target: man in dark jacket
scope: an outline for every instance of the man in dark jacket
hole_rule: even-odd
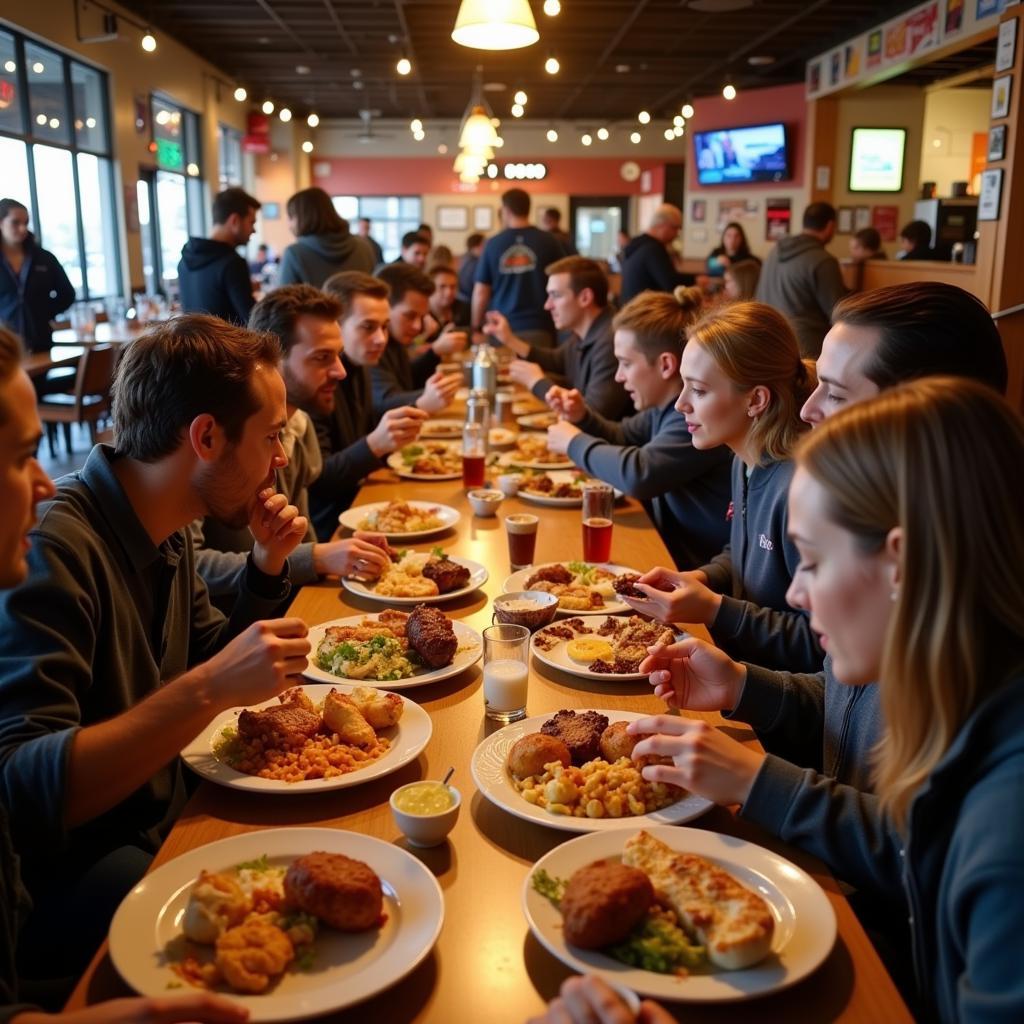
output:
[[[467,251],[461,258],[458,269],[458,285],[457,298],[469,305],[471,301],[476,270],[482,253],[485,240],[485,236],[480,233],[473,233],[467,237],[466,244]]]
[[[804,211],[802,234],[780,238],[763,265],[756,293],[757,300],[772,306],[788,317],[798,338],[801,352],[805,357],[816,358],[820,353],[824,336],[829,331],[832,308],[847,292],[838,262],[825,248],[834,236],[836,227],[836,211],[829,203],[819,202],[810,204]]]
[[[680,233],[682,226],[682,213],[678,207],[666,203],[658,207],[646,232],[631,240],[624,250],[620,300],[623,305],[642,292],[648,290],[672,292],[678,285],[693,285],[695,276],[678,271],[669,252],[668,247]]]
[[[212,210],[214,226],[210,238],[190,237],[183,248],[178,270],[181,305],[184,312],[207,313],[244,326],[255,303],[247,262],[236,250],[247,243],[252,234],[260,202],[240,188],[232,187],[215,195]]]

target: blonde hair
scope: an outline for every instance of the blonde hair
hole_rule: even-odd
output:
[[[778,461],[790,458],[801,435],[809,428],[800,418],[800,409],[815,386],[813,363],[802,361],[797,340],[786,318],[772,307],[756,302],[736,302],[709,312],[688,330],[688,342],[703,347],[738,391],[748,391],[757,386],[768,388],[770,395],[768,406],[752,424],[749,435],[759,453],[760,461]]]
[[[898,592],[882,655],[880,686],[886,732],[875,753],[876,783],[882,806],[899,826],[905,825],[911,800],[952,744],[969,716],[1024,660],[1024,519],[1020,516],[1019,482],[1009,468],[1024,465],[1024,419],[989,388],[961,378],[934,377],[903,385],[830,418],[809,436],[798,452],[798,463],[828,492],[828,518],[854,535],[865,551],[879,551],[892,528],[902,530]]]
[[[613,319],[613,330],[625,329],[633,332],[636,346],[643,354],[649,364],[653,364],[661,352],[669,352],[680,358],[685,345],[687,328],[699,315],[703,301],[703,293],[699,288],[679,286],[672,294],[654,291],[642,292],[629,302]]]

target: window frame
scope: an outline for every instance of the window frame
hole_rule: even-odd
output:
[[[381,201],[396,200],[400,209],[403,200],[415,200],[419,205],[419,211],[415,218],[408,218],[400,216],[392,218],[371,215],[371,224],[413,224],[412,228],[407,230],[413,230],[423,222],[423,203],[421,195],[411,194],[379,195],[355,195],[351,193],[337,193],[331,192],[332,205],[338,208],[334,201],[341,200],[355,199],[357,206],[357,219],[365,216],[364,205],[367,201]],[[384,262],[389,262],[391,258],[397,257],[400,253],[400,248],[396,250],[386,246],[377,239],[378,243],[382,246]],[[398,236],[400,241],[403,231],[399,231]]]

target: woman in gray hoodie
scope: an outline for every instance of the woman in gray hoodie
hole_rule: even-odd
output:
[[[278,281],[279,285],[306,283],[318,288],[333,274],[343,271],[361,271],[371,275],[375,264],[373,252],[367,240],[350,232],[348,222],[337,213],[327,193],[319,187],[311,187],[300,191],[289,197],[286,208],[290,227],[297,241],[283,251]]]

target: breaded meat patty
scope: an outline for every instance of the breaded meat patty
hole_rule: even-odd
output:
[[[340,854],[323,852],[314,852],[298,858],[289,867],[284,880],[285,897],[289,904],[316,917],[328,925],[342,931],[363,931],[377,926],[381,920],[383,908],[383,897],[380,879],[368,865]]]
[[[654,889],[644,871],[614,861],[602,860],[577,870],[569,880],[560,904],[566,941],[583,949],[598,949],[624,939],[643,918],[654,901]]]

